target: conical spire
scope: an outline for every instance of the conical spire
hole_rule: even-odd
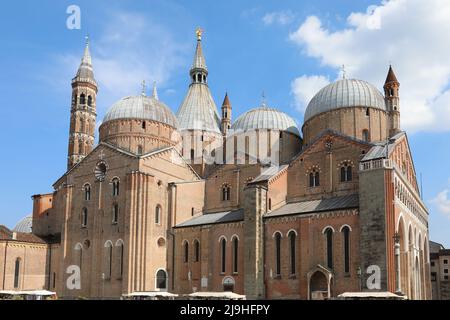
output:
[[[388,74],[386,79],[385,84],[392,83],[390,82],[394,82],[398,83],[398,81],[391,65],[390,64]]]
[[[228,95],[227,91],[223,101],[222,106],[231,106]]]
[[[156,85],[156,81],[153,82],[153,87],[152,96],[154,99],[159,100],[157,89]]]
[[[86,44],[81,62],[76,75],[73,81],[88,81],[96,83],[94,76],[92,64],[92,60],[89,47],[90,43],[89,44],[89,39],[90,38],[86,37]]]
[[[194,58],[193,64],[191,70],[191,71],[197,69],[203,69],[207,72],[207,68],[205,60],[202,49],[201,42],[203,30],[199,28],[196,31],[197,41],[197,45]]]

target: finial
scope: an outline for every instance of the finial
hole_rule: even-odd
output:
[[[157,100],[159,100],[158,94],[157,92],[156,81],[153,81],[153,88],[152,97]]]
[[[202,37],[203,30],[199,27],[196,29],[196,34],[198,42],[199,41],[201,41]]]
[[[262,106],[264,106],[265,108],[266,104],[266,98],[264,90],[263,89],[261,97],[262,101]]]
[[[141,91],[142,96],[145,96],[146,94],[146,84],[145,80],[143,80],[141,86],[142,84],[142,93]]]
[[[343,63],[342,68],[342,78],[345,79],[346,77],[346,73],[345,66]]]

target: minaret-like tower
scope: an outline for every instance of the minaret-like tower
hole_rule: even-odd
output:
[[[228,94],[226,93],[221,109],[222,109],[222,114],[221,127],[223,135],[226,136],[228,132],[228,131],[231,127],[231,123],[232,109],[231,104],[229,100]]]
[[[390,65],[387,77],[385,82],[384,87],[386,106],[388,111],[389,117],[389,136],[391,137],[400,131],[400,108],[399,89],[400,85],[392,68]]]
[[[68,154],[67,171],[79,162],[88,154],[92,151],[94,143],[96,119],[96,97],[98,89],[94,76],[91,57],[89,47],[89,40],[87,39],[84,54],[76,75],[72,80],[72,96]]]

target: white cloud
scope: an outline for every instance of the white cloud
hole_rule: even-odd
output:
[[[277,12],[272,12],[268,13],[263,16],[262,20],[265,25],[279,24],[280,25],[286,25],[290,23],[294,20],[294,14],[290,11],[279,11]]]
[[[450,201],[449,196],[450,190],[446,189],[441,192],[432,200],[431,201],[432,204],[434,204],[440,213],[445,215],[449,217],[450,219]]]
[[[295,98],[296,106],[298,111],[302,113],[304,112],[308,103],[311,99],[319,90],[331,82],[325,77],[316,75],[310,76],[304,75],[295,79],[291,83],[291,91]]]
[[[290,34],[290,40],[299,45],[306,55],[319,59],[322,66],[338,68],[345,63],[348,77],[363,79],[372,83],[381,89],[385,79],[389,62],[392,62],[395,72],[401,84],[401,94],[402,128],[412,131],[449,131],[450,101],[449,81],[450,77],[450,42],[445,38],[450,32],[450,1],[434,0],[392,0],[383,1],[381,5],[369,7],[366,12],[356,12],[349,15],[347,19],[348,27],[332,31],[323,26],[321,20],[315,16],[308,17],[295,32]]]

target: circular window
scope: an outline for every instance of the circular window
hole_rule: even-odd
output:
[[[165,246],[165,240],[162,236],[161,238],[159,238],[157,242],[159,247],[161,247]]]
[[[90,240],[86,239],[84,242],[84,246],[87,248],[91,247],[90,246]]]
[[[106,173],[107,169],[106,163],[102,162],[99,162],[96,167],[95,170],[95,176],[98,181],[104,181],[106,177]]]

